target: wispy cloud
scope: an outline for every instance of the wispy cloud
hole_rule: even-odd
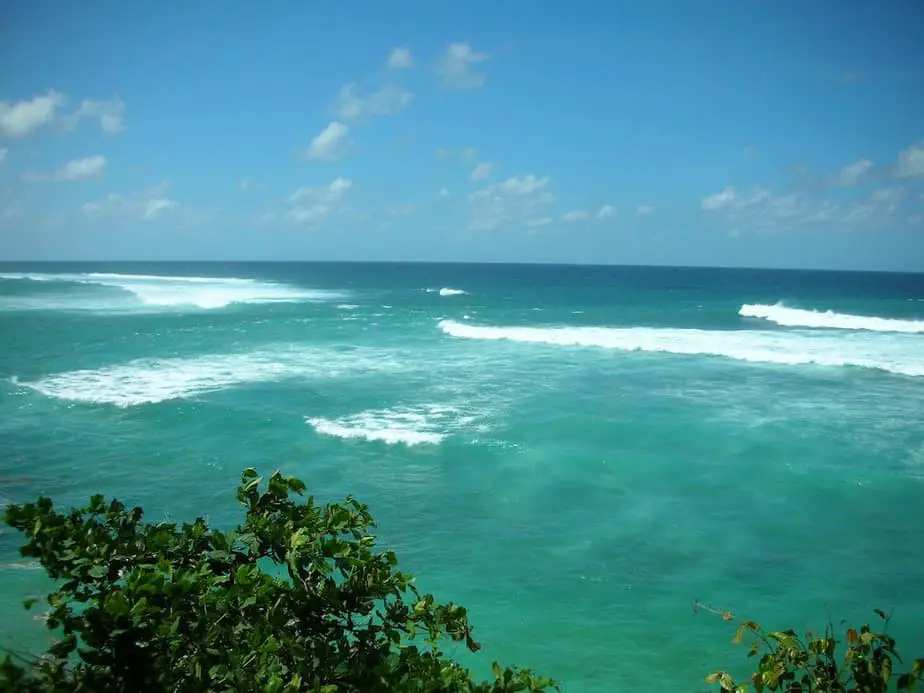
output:
[[[83,205],[82,210],[85,214],[92,215],[115,217],[138,221],[152,221],[160,219],[166,215],[177,210],[179,204],[168,196],[170,186],[169,182],[163,182],[132,196],[124,196],[112,193],[102,200],[87,203]]]
[[[414,62],[410,50],[403,47],[396,47],[391,52],[387,64],[389,68],[396,69],[407,69],[413,66]]]
[[[470,173],[470,180],[475,181],[482,180],[490,177],[496,168],[496,164],[489,162],[479,162]]]
[[[469,227],[471,231],[489,231],[499,229],[534,229],[550,224],[553,220],[551,208],[556,199],[551,189],[549,177],[538,177],[532,174],[521,176],[515,176],[494,184],[470,194],[468,200],[471,217]]]
[[[482,86],[485,81],[485,76],[476,69],[489,58],[488,54],[474,51],[468,41],[449,44],[436,64],[436,72],[444,85],[452,89],[461,90],[476,88]]]
[[[573,210],[564,214],[562,218],[564,222],[572,223],[584,221],[590,218],[590,214],[586,211],[582,210]]]
[[[53,182],[76,181],[101,176],[107,167],[107,158],[101,155],[97,155],[70,161],[61,168],[52,172],[27,172],[22,175],[23,180],[34,182]]]
[[[349,130],[348,126],[337,121],[331,121],[312,141],[304,153],[309,159],[334,160],[340,157],[344,152],[346,140]]]
[[[289,195],[288,202],[290,206],[283,214],[283,218],[298,225],[309,227],[318,227],[322,226],[345,211],[345,198],[353,186],[352,180],[339,176],[326,186],[310,186],[298,188]]]
[[[895,168],[894,174],[896,178],[919,178],[924,177],[924,140],[914,144],[899,154],[897,166]]]

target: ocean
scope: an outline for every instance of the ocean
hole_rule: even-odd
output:
[[[692,608],[696,599],[775,629],[821,630],[828,621],[872,621],[872,608],[895,609],[890,628],[906,661],[924,651],[924,275],[718,269],[508,265],[231,263],[1,264],[0,273],[0,502],[30,500],[43,493],[68,506],[101,492],[144,507],[150,520],[208,518],[214,525],[231,525],[241,516],[233,492],[244,467],[297,475],[322,502],[353,494],[371,506],[381,544],[397,551],[400,567],[415,574],[422,590],[467,606],[483,650],[475,656],[450,648],[485,677],[494,658],[560,679],[566,692],[709,689],[702,678],[716,668],[747,671],[746,650],[731,644],[734,626]],[[20,607],[21,596],[47,589],[41,572],[17,556],[20,536],[5,527],[0,534],[0,644],[42,646],[42,626]]]

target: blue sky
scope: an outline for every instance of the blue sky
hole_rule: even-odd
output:
[[[920,2],[893,0],[878,3],[776,0],[516,2],[419,0],[403,2],[99,2],[14,3],[6,7],[0,37],[0,259],[418,260],[624,263],[924,270],[924,11]]]

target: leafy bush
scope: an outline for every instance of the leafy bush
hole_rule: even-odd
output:
[[[842,655],[838,651],[838,644],[833,626],[828,624],[822,637],[808,633],[803,640],[792,630],[767,632],[753,621],[741,621],[733,640],[733,644],[740,644],[748,633],[752,637],[747,656],[752,657],[764,652],[757,669],[750,677],[750,684],[757,693],[767,690],[788,693],[886,693],[893,679],[900,691],[915,691],[917,681],[924,679],[924,659],[914,659],[910,671],[896,676],[893,669],[901,661],[895,649],[895,640],[885,633],[890,616],[876,608],[875,613],[883,622],[882,632],[873,632],[868,625],[862,625],[859,630],[849,626],[845,631],[846,647]],[[707,683],[719,684],[723,692],[743,693],[749,690],[748,684],[737,684],[727,671],[715,671],[706,677]],[[719,615],[726,621],[736,620],[730,612],[717,610],[696,602],[694,608]]]
[[[85,508],[60,513],[48,498],[7,508],[4,521],[26,535],[22,555],[39,561],[58,588],[48,598],[47,627],[59,637],[42,657],[20,664],[8,655],[0,667],[0,690],[21,693],[53,691],[123,692],[160,691],[377,692],[485,692],[558,690],[555,682],[527,671],[493,666],[496,681],[475,683],[469,671],[449,659],[439,646],[447,638],[477,652],[465,608],[420,594],[408,574],[398,571],[393,552],[375,552],[374,522],[366,506],[349,496],[343,504],[316,505],[312,497],[297,503],[289,494],[305,494],[303,482],[274,472],[263,489],[255,469],[244,471],[237,495],[247,514],[235,532],[218,532],[200,518],[191,524],[144,523],[142,510],[94,496]]]

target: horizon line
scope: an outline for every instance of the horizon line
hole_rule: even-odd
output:
[[[536,261],[495,261],[407,260],[275,260],[267,259],[257,260],[235,259],[116,259],[22,260],[12,260],[0,259],[0,265],[33,264],[60,264],[64,265],[85,264],[230,264],[295,265],[300,264],[409,265],[513,266],[529,267],[534,266],[607,268],[729,270],[752,271],[853,273],[922,275],[924,270],[878,269],[866,269],[856,268],[844,269],[832,268],[719,265],[686,265],[631,263],[603,263]]]

